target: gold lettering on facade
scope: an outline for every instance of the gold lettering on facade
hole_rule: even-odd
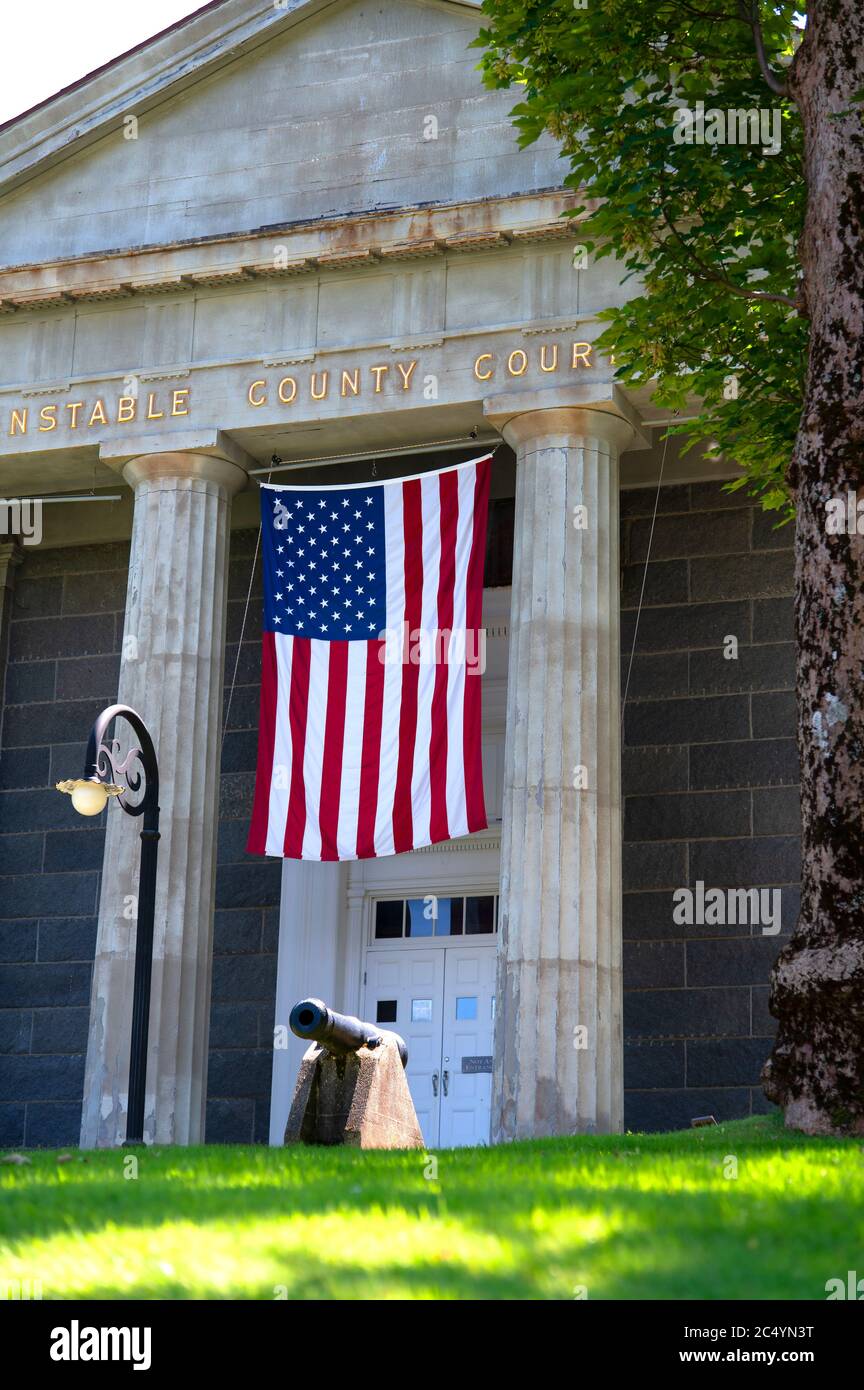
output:
[[[417,360],[413,359],[408,366],[407,371],[401,362],[397,362],[396,366],[402,377],[402,389],[405,390],[409,389],[410,381],[417,364]]]
[[[375,395],[410,392],[418,375],[419,358],[394,361],[394,385],[389,393],[386,384],[390,363],[336,366],[280,379],[257,378],[244,387],[248,406],[255,409],[269,406],[274,387],[280,405],[289,405],[306,393],[316,402],[328,399],[331,376],[339,381],[339,398],[355,400],[371,393]],[[31,431],[43,433],[55,431],[63,423],[72,431],[130,423],[138,419],[138,397],[120,394],[119,398],[52,402],[32,411],[27,405],[9,406],[8,436],[25,436]],[[515,378],[580,370],[595,367],[592,343],[571,340],[569,344],[560,340],[513,348],[507,356],[498,349],[481,351],[473,357],[472,370],[475,381],[485,383],[503,375]],[[150,391],[147,396],[146,420],[154,421],[191,415],[191,387]],[[441,371],[440,365],[432,362],[429,370]]]

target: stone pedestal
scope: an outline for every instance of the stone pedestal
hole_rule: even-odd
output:
[[[634,427],[607,405],[541,408],[543,392],[536,399],[513,396],[486,402],[486,411],[518,454],[501,860],[500,934],[492,1113],[492,1141],[577,1132],[616,1132],[622,1128],[621,837],[620,763],[618,453],[634,439]]]
[[[153,736],[160,767],[161,813],[144,1139],[161,1143],[189,1144],[203,1141],[206,1092],[230,508],[232,495],[247,483],[244,470],[230,458],[190,451],[136,456],[121,463],[123,475],[136,492],[121,670],[118,699],[139,712]],[[81,1141],[84,1148],[120,1144],[125,1136],[139,856],[139,822],[109,806],[91,1005]],[[131,732],[118,721],[115,734],[127,748]]]
[[[302,1061],[284,1139],[286,1145],[296,1143],[349,1146],[365,1149],[425,1148],[395,1035],[382,1031],[382,1042],[376,1048],[362,1047],[355,1053],[335,1057],[315,1042],[308,1048]]]

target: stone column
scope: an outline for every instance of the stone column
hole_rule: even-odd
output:
[[[206,1094],[230,510],[232,495],[246,484],[246,473],[234,458],[192,451],[141,454],[117,463],[136,495],[118,700],[139,712],[153,736],[159,762],[161,815],[144,1138],[161,1143],[189,1144],[203,1141]],[[83,1147],[114,1146],[125,1138],[140,830],[139,822],[109,805],[86,1066],[81,1141]],[[128,748],[132,732],[118,720],[116,734]]]
[[[17,540],[0,541],[0,729],[2,729],[5,685],[5,673],[8,656],[9,638],[9,627],[11,620],[15,583],[16,571],[23,558],[23,552]]]
[[[487,400],[485,410],[517,453],[517,473],[501,858],[500,934],[492,1111],[492,1142],[575,1132],[614,1132],[622,1130],[623,1070],[621,946],[621,836],[619,661],[619,452],[634,440],[634,427],[606,404],[594,409],[582,405],[537,409],[547,392]]]

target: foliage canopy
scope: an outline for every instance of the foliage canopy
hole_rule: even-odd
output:
[[[795,104],[778,89],[800,36],[794,4],[721,0],[501,0],[483,0],[487,23],[475,43],[486,50],[481,66],[489,86],[523,88],[513,116],[523,147],[547,132],[558,141],[571,169],[565,181],[580,194],[574,238],[596,259],[615,254],[638,293],[624,306],[600,314],[608,325],[596,345],[614,357],[617,380],[634,389],[654,380],[656,402],[682,415],[673,431],[706,443],[709,456],[726,455],[745,470],[735,486],[747,485],[769,509],[792,507],[785,476],[801,414],[809,329],[799,294],[798,242],[805,212],[801,122]],[[711,142],[711,111],[763,113],[762,133],[777,132],[776,144]],[[695,113],[703,102],[705,143],[685,142],[678,107]],[[738,130],[756,130],[741,120]]]

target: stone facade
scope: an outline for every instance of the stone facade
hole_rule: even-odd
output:
[[[627,701],[623,763],[625,1125],[649,1130],[687,1124],[694,1115],[739,1116],[765,1107],[757,1077],[774,1027],[767,1009],[767,976],[780,941],[738,928],[675,928],[672,891],[701,879],[713,885],[782,886],[783,936],[791,930],[797,905],[798,807],[794,736],[791,530],[777,530],[743,493],[725,494],[717,483],[662,490]],[[68,803],[47,791],[61,775],[78,775],[86,735],[97,712],[116,697],[129,548],[115,545],[27,552],[16,576],[0,744],[0,1144],[77,1143],[104,827],[80,821],[71,830]],[[234,532],[229,567],[225,692],[206,1129],[211,1142],[267,1142],[269,1118],[281,865],[245,855],[257,747],[260,583],[256,570],[244,629],[256,532]],[[642,489],[622,493],[622,693],[625,688],[655,491]],[[490,542],[487,579],[509,584],[510,509],[504,497]],[[722,639],[731,633],[740,641],[738,661],[722,659]]]
[[[771,625],[788,615],[789,549],[748,506],[717,492],[718,465],[671,445],[626,712],[622,846],[618,640],[627,648],[667,415],[644,390],[624,392],[597,346],[598,314],[634,292],[613,260],[580,255],[563,163],[551,138],[521,150],[509,115],[514,94],[482,87],[471,42],[482,22],[475,0],[295,0],[220,0],[0,129],[0,499],[46,495],[44,546],[22,556],[0,536],[0,672],[5,671],[0,808],[2,1124],[10,1142],[72,1141],[83,1095],[82,1144],[121,1143],[125,1130],[132,937],[124,906],[135,892],[135,830],[110,811],[108,823],[77,824],[51,783],[79,772],[83,741],[96,711],[119,693],[150,725],[163,774],[145,1137],[184,1144],[210,1138],[273,1140],[279,1117],[267,1094],[289,1052],[271,1049],[272,1024],[296,979],[315,974],[360,1007],[365,932],[374,895],[430,874],[440,892],[475,875],[499,897],[498,1000],[491,1110],[495,1137],[621,1126],[624,1036],[628,1039],[629,1123],[685,1123],[694,1109],[748,1110],[767,1033],[763,994],[776,939],[670,927],[670,893],[697,880],[782,885],[788,923],[794,912],[795,855],[790,640]],[[276,452],[302,482],[360,474],[380,478],[473,456],[493,446],[495,513],[513,539],[492,541],[489,575],[504,584],[510,548],[515,556],[509,610],[500,588],[494,601],[482,751],[502,825],[431,860],[365,861],[359,871],[249,861],[244,854],[257,725],[257,601],[240,642],[257,508],[256,484]],[[624,605],[618,605],[618,468],[623,494]],[[591,514],[587,530],[570,525],[570,508],[583,501]],[[730,633],[741,643],[737,661],[724,661],[721,643]],[[225,737],[221,709],[240,653]],[[586,1053],[568,1046],[582,1024],[591,1038]]]
[[[792,620],[793,530],[752,505],[745,493],[723,493],[714,483],[661,491],[626,706],[624,752],[624,934],[626,1119],[631,1129],[684,1126],[695,1116],[712,1112],[719,1121],[767,1108],[758,1080],[775,1025],[767,1006],[768,971],[797,917],[800,846]],[[763,935],[759,926],[675,926],[672,892],[701,881],[708,887],[779,886],[783,919],[780,935]],[[655,493],[643,490],[623,494],[622,690],[627,678]],[[738,659],[724,659],[724,638],[738,639]]]

